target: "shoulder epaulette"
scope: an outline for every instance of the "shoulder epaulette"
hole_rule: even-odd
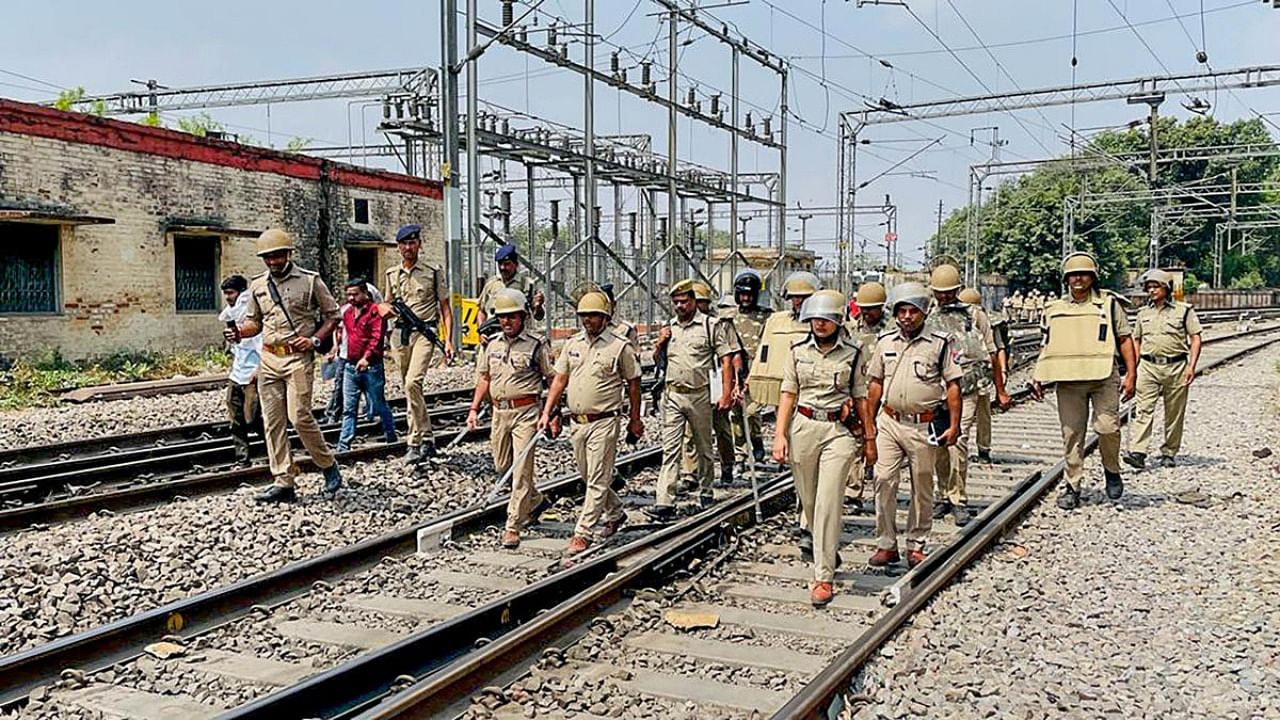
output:
[[[931,331],[929,335],[935,339],[943,341],[944,343],[949,341],[950,337],[945,333]]]
[[[886,329],[877,335],[877,339],[884,339],[892,336],[896,334],[896,329]]]
[[[806,336],[794,342],[790,343],[790,348],[794,349],[806,344],[810,341],[811,335],[806,335]]]

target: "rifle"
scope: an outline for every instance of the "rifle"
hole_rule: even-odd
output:
[[[401,345],[406,347],[409,343],[409,338],[412,332],[416,330],[425,337],[442,352],[445,352],[445,348],[434,329],[411,310],[402,298],[396,298],[392,300],[391,305],[399,318],[399,325],[401,336]]]
[[[664,342],[659,345],[655,351],[654,355],[655,373],[655,383],[651,393],[651,406],[660,414],[661,412],[661,399],[665,386],[668,360],[668,356],[667,352],[668,344]]]

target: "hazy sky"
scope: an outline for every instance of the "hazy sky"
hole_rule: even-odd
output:
[[[1214,70],[1280,63],[1280,11],[1256,0],[910,0],[910,7],[865,5],[839,0],[716,0],[710,12],[765,47],[792,59],[790,157],[788,205],[832,206],[835,193],[835,130],[839,111],[860,109],[864,96],[905,102],[1071,83],[1074,12],[1079,82],[1204,71],[1194,52],[1204,49]],[[92,94],[131,89],[130,79],[154,78],[171,87],[439,64],[439,9],[437,1],[356,3],[289,0],[196,4],[132,0],[102,3],[51,1],[8,5],[0,29],[0,95],[26,100],[48,100],[62,87],[83,86]],[[989,157],[989,129],[971,146],[970,129],[996,125],[1006,144],[1002,159],[1030,159],[1060,153],[1073,112],[1064,106],[1012,115],[1003,113],[871,128],[859,165],[859,181],[874,178],[937,137],[941,141],[897,169],[927,175],[892,174],[879,177],[861,191],[860,202],[880,202],[887,192],[899,206],[899,230],[907,260],[919,260],[919,247],[934,228],[939,199],[948,210],[965,204],[969,166]],[[254,107],[211,111],[232,130],[281,147],[292,136],[310,137],[317,146],[377,141],[378,107],[359,103],[322,102]],[[582,79],[497,46],[479,60],[484,101],[580,129]],[[607,68],[610,46],[623,46],[622,63],[634,67],[643,56],[655,60],[655,79],[665,76],[666,39],[652,0],[596,0],[597,63]],[[650,133],[659,152],[665,147],[665,111],[601,86],[596,87],[597,133]],[[681,34],[680,96],[694,83],[700,96],[730,87],[728,52],[717,41],[699,33]],[[1280,112],[1280,88],[1204,93],[1222,121]],[[680,123],[679,158],[727,169],[728,137],[683,118]],[[743,108],[777,118],[778,88],[772,75],[743,61]],[[1076,106],[1074,126],[1079,129],[1119,125],[1143,116],[1146,110],[1115,102]],[[834,257],[834,220],[819,213],[808,225],[808,244],[825,256]],[[744,142],[740,158],[743,172],[775,170],[776,153]],[[540,11],[581,22],[584,0],[545,0]],[[482,17],[497,23],[499,0],[478,0]],[[1186,118],[1182,97],[1170,97],[1161,112]],[[883,236],[875,218],[865,218],[857,231],[874,239]],[[752,242],[764,240],[765,222],[747,225]],[[569,52],[582,58],[580,38],[574,37]],[[799,240],[795,209],[788,224]],[[979,48],[974,32],[992,49]]]

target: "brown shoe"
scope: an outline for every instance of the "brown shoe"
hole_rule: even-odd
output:
[[[901,558],[897,548],[886,549],[882,548],[876,551],[869,560],[868,564],[874,567],[883,567],[892,563],[900,562]]]
[[[575,534],[570,540],[566,550],[566,555],[573,556],[582,553],[590,546],[591,542],[589,539]]]
[[[811,595],[811,602],[813,606],[818,608],[827,606],[833,599],[833,584],[830,582],[816,582],[812,584]]]
[[[520,543],[520,536],[518,532],[514,530],[505,530],[501,538],[501,543],[504,548],[510,549],[514,549],[518,547]]]
[[[908,550],[907,557],[908,568],[913,568],[925,561],[926,555],[923,550],[917,549]]]

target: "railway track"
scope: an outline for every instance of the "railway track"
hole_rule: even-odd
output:
[[[594,559],[611,566],[607,576],[521,622],[501,623],[501,597],[487,606],[500,615],[484,625],[479,613],[436,623],[384,650],[373,651],[229,712],[228,717],[515,717],[695,716],[807,718],[835,716],[857,668],[906,620],[1044,496],[1061,476],[1060,437],[1053,402],[1021,404],[995,421],[994,465],[971,465],[970,495],[980,514],[962,531],[948,521],[936,522],[928,561],[908,572],[903,565],[875,573],[863,565],[874,541],[872,516],[849,513],[836,599],[825,611],[808,607],[809,567],[800,561],[792,535],[794,498],[786,475],[778,475],[761,487],[765,518],[757,524],[748,495],[726,498],[714,508],[665,530],[659,541],[632,553]],[[1280,327],[1207,340],[1202,372],[1280,340]],[[479,647],[439,665],[440,648],[455,649],[465,626],[464,640]],[[555,580],[568,577],[572,570],[549,577],[541,588],[554,598]]]

